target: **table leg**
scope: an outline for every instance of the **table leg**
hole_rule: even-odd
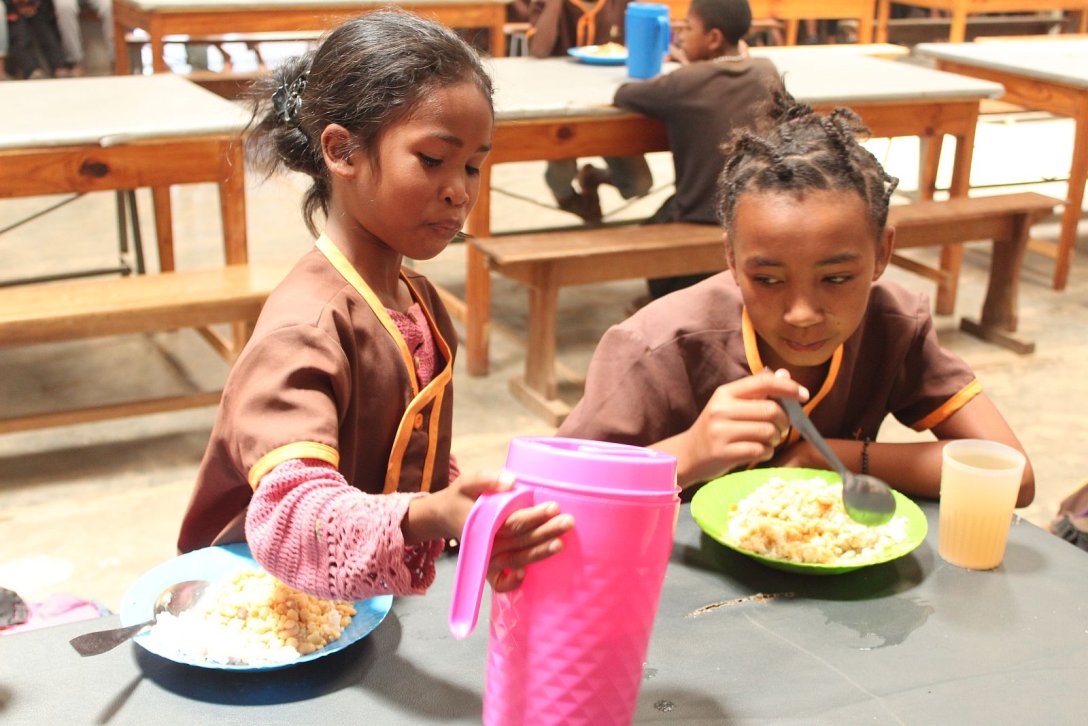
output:
[[[888,24],[890,16],[890,6],[891,0],[878,0],[877,7],[876,32],[875,42],[880,43],[888,43]]]
[[[1075,127],[1073,157],[1067,188],[1067,192],[1060,229],[1053,283],[1053,290],[1063,290],[1067,284],[1069,271],[1076,244],[1078,228],[1082,214],[1082,208],[1085,187],[1088,182],[1088,138],[1084,138],[1088,132],[1088,96],[1083,96],[1075,118]]]
[[[489,264],[484,254],[471,243],[466,243],[465,307],[464,312],[466,368],[469,374],[475,376],[487,375],[489,368],[490,296],[491,289]],[[472,235],[480,237],[490,235],[490,184],[491,166],[488,162],[480,170],[480,195],[475,206],[469,215],[467,226]]]
[[[224,241],[224,260],[226,265],[245,264],[248,260],[245,193],[244,150],[243,143],[238,140],[224,142],[221,156],[219,192]]]
[[[505,34],[503,28],[503,22],[504,18],[500,17],[498,23],[493,23],[490,29],[490,43],[491,55],[496,58],[505,56]]]
[[[967,11],[963,3],[958,3],[952,12],[951,21],[949,42],[965,42],[966,33]]]
[[[859,44],[869,44],[873,42],[873,29],[874,19],[871,14],[871,8],[869,17],[864,16],[857,18],[858,24],[857,38],[856,42]]]
[[[125,41],[125,35],[128,29],[122,23],[115,15],[113,23],[113,38],[115,62],[114,63],[114,75],[129,75],[132,71],[129,61],[127,45]]]
[[[160,29],[156,27],[156,22],[152,20],[148,29],[147,29],[150,36],[150,42],[153,71],[157,73],[162,72],[169,72],[170,69],[165,59],[165,44],[163,40],[163,34]]]
[[[160,272],[173,271],[175,267],[175,261],[170,193],[170,186],[165,187],[155,187],[151,189],[153,201],[157,244],[160,263]]]
[[[798,19],[794,18],[792,19],[787,19],[785,23],[785,29],[786,35],[785,44],[788,46],[793,46],[798,44],[799,27],[800,23]]]

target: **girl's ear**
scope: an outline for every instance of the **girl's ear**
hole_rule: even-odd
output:
[[[352,151],[355,143],[351,133],[345,128],[338,124],[329,124],[322,132],[320,140],[325,165],[333,175],[349,178],[355,174],[355,168],[352,157]]]
[[[894,248],[895,229],[893,226],[887,225],[880,236],[873,278],[873,282],[881,276],[890,262]]]

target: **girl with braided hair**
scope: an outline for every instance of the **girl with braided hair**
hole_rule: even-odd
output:
[[[315,51],[286,63],[256,89],[256,123],[248,140],[267,169],[288,168],[308,175],[313,182],[303,201],[303,214],[316,241],[267,299],[248,344],[232,368],[177,544],[181,551],[244,540],[265,570],[291,586],[314,595],[350,601],[382,594],[423,594],[434,580],[436,558],[448,540],[460,537],[467,514],[480,494],[511,488],[512,478],[495,472],[461,475],[450,453],[456,332],[434,286],[404,264],[406,258],[431,259],[457,236],[480,192],[480,169],[490,149],[494,125],[491,82],[474,51],[447,28],[405,12],[389,10],[364,15],[330,32]],[[488,576],[498,592],[518,587],[527,564],[557,553],[574,522],[551,502],[510,515],[496,541]]]
[[[963,438],[991,439],[1024,450],[966,363],[939,345],[926,297],[880,278],[891,258],[895,233],[887,224],[888,204],[897,182],[859,142],[868,132],[854,112],[842,108],[823,116],[783,92],[776,96],[769,124],[736,133],[725,147],[726,162],[719,180],[719,207],[728,271],[656,300],[604,334],[591,362],[584,397],[560,429],[560,435],[647,445],[676,455],[680,484],[688,488],[734,470],[757,465],[830,468],[820,454],[788,427],[786,416],[773,398],[798,399],[843,462],[855,471],[873,473],[909,495],[938,497],[943,440]],[[936,440],[905,443],[873,442],[888,414],[917,431],[930,431]],[[1029,505],[1035,493],[1030,462],[1025,468],[1016,506]]]

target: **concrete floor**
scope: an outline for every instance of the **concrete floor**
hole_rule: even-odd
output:
[[[176,530],[215,415],[211,408],[0,436],[0,584],[36,601],[56,592],[90,598],[116,610],[126,588],[146,569],[173,556]],[[987,276],[988,250],[978,245],[968,248],[956,316],[937,318],[942,341],[968,361],[1024,442],[1037,472],[1038,492],[1035,503],[1020,513],[1032,522],[1046,524],[1063,495],[1088,476],[1088,451],[1075,437],[1088,404],[1088,225],[1083,224],[1069,288],[1060,294],[1051,289],[1052,260],[1029,253],[1021,281],[1021,334],[1036,341],[1037,353],[1022,357],[959,333],[958,316],[978,314]],[[228,369],[194,332],[185,331],[0,350],[0,405],[6,413],[40,411],[55,406],[120,400],[133,393],[159,395],[220,386]],[[526,299],[523,289],[495,278],[492,374],[479,379],[467,376],[459,359],[454,447],[463,469],[500,466],[512,435],[547,435],[554,431],[518,404],[507,391],[507,380],[522,368]],[[1022,115],[987,117],[980,123],[972,178],[978,193],[1028,188],[1061,198],[1067,171],[1074,129],[1068,120]],[[91,194],[0,237],[0,275],[4,278],[111,263],[116,244],[113,195]],[[311,244],[297,208],[304,182],[298,178],[249,179],[248,216],[252,259],[294,259]],[[627,304],[644,290],[639,281],[566,290],[560,299],[559,350],[561,366],[577,375],[584,371],[597,339],[607,326],[622,319]],[[496,231],[571,224],[577,220],[536,200],[550,200],[542,181],[543,164],[504,165],[495,171],[494,224]],[[179,268],[205,266],[221,261],[216,190],[207,184],[173,190]],[[629,205],[606,189],[602,198],[609,220],[649,215],[669,192],[672,170],[668,155],[652,155],[656,181],[652,195]],[[910,139],[868,142],[909,195],[915,188],[917,144]],[[457,244],[419,268],[456,294],[463,290],[463,246]],[[59,197],[0,201],[0,229],[45,207]],[[888,274],[912,288],[932,294],[932,283],[894,268]],[[149,195],[139,192],[145,240],[153,240]],[[881,438],[909,439],[918,435],[890,421]],[[1057,227],[1052,220],[1036,226],[1036,237],[1055,239]],[[151,242],[147,243],[152,270],[157,265]],[[566,391],[575,401],[577,386]]]

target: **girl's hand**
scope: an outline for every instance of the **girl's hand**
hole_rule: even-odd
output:
[[[770,460],[788,429],[788,419],[784,411],[772,398],[786,397],[805,402],[809,396],[808,391],[790,378],[787,371],[781,370],[773,373],[766,371],[719,386],[692,426],[685,432],[654,447],[676,454],[678,461],[678,476],[681,486],[705,481],[742,465]]]
[[[562,550],[561,536],[573,528],[575,519],[570,515],[560,515],[556,502],[546,502],[511,514],[496,534],[488,570],[488,579],[495,591],[502,592],[516,589],[525,577],[525,566],[548,557]],[[481,494],[507,490],[513,485],[514,477],[508,472],[461,476],[449,487],[458,489],[465,500],[473,503]],[[460,537],[471,503],[455,523],[456,537]]]
[[[496,535],[487,577],[496,593],[516,589],[525,578],[525,565],[547,558],[563,550],[561,537],[574,527],[574,517],[569,514],[560,514],[556,502],[548,502],[512,513]]]
[[[558,506],[553,502],[548,502],[512,513],[496,534],[488,575],[494,589],[499,592],[515,589],[524,578],[526,565],[559,552],[563,547],[559,538],[573,527],[574,521],[571,515],[558,516]],[[481,472],[460,476],[446,488],[429,496],[417,498],[412,501],[402,527],[407,545],[435,538],[460,539],[469,513],[477,498],[483,494],[508,491],[514,483],[514,476],[508,472]]]

